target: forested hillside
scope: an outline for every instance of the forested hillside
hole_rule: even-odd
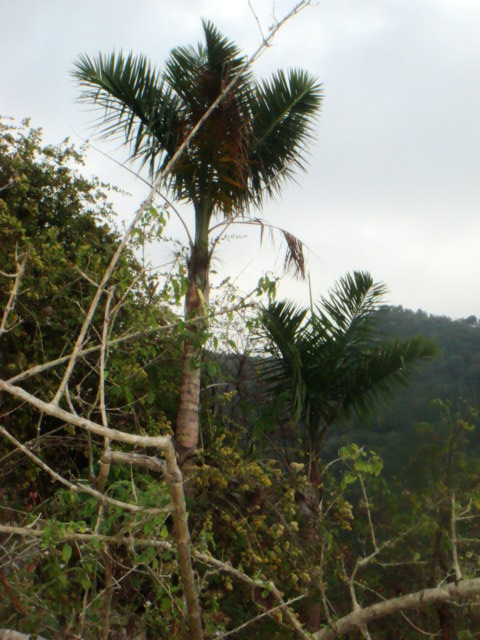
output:
[[[456,320],[430,315],[422,311],[413,312],[399,307],[388,307],[379,316],[379,328],[389,334],[399,336],[419,334],[434,339],[440,349],[440,355],[425,368],[424,373],[415,379],[415,385],[408,395],[409,403],[402,403],[406,406],[410,405],[419,420],[427,417],[421,399],[434,398],[444,398],[453,401],[462,397],[466,402],[474,401],[480,397],[480,324],[474,316],[464,319]],[[390,405],[390,409],[397,411],[398,405]],[[398,402],[406,398],[399,394]],[[398,418],[404,419],[403,415]]]
[[[389,473],[400,473],[405,466],[410,464],[414,444],[420,439],[417,426],[424,422],[438,421],[439,409],[436,399],[448,403],[452,412],[461,411],[464,406],[478,407],[480,396],[480,325],[474,316],[458,320],[431,315],[419,310],[415,312],[401,307],[385,307],[377,314],[378,329],[386,335],[402,337],[420,335],[430,338],[439,346],[439,355],[423,366],[421,371],[414,374],[406,389],[398,388],[388,401],[378,403],[374,411],[360,420],[354,417],[339,427],[338,438],[333,437],[327,447],[327,456],[333,456],[341,443],[346,442],[353,437],[378,451],[384,459]],[[477,433],[468,444],[472,453],[478,454],[480,450],[480,437]]]

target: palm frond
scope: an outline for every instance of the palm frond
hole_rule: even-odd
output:
[[[429,360],[439,355],[439,349],[435,342],[418,335],[411,338],[386,342],[375,348],[368,354],[346,393],[343,403],[343,409],[346,413],[353,409],[358,415],[364,415],[371,410],[378,399],[391,397],[395,386],[406,386],[410,377],[419,367],[421,363]]]
[[[251,70],[245,69],[246,58],[237,47],[221,34],[211,22],[203,21],[205,43],[196,47],[178,47],[172,51],[166,63],[165,77],[170,86],[174,88],[184,104],[183,123],[185,136],[189,133],[212,104],[224,91],[235,76],[235,86],[224,98],[198,132],[177,166],[172,184],[178,198],[199,202],[206,199],[212,202],[216,210],[228,216],[239,211],[245,202],[246,180],[248,165],[248,134],[251,117],[250,106],[253,86]]]
[[[93,59],[83,54],[76,63],[72,73],[82,88],[80,100],[100,109],[102,114],[98,121],[98,128],[104,137],[123,137],[130,146],[132,157],[141,158],[144,165],[149,162],[152,170],[155,157],[164,152],[172,152],[178,143],[176,133],[178,129],[178,115],[180,106],[178,98],[159,73],[144,56],[135,56],[131,53],[126,56],[121,52],[115,52],[107,56],[100,55]]]
[[[221,77],[227,75],[230,79],[245,67],[247,59],[245,55],[241,53],[239,47],[230,41],[221,33],[211,21],[202,19],[202,23],[205,39],[205,63],[209,71],[217,74]],[[251,81],[252,75],[250,71],[245,70],[243,73],[244,80]]]
[[[235,84],[199,130],[176,164],[166,182],[179,200],[187,200],[196,205],[209,203],[209,217],[215,212],[228,216],[247,211],[250,205],[260,205],[266,195],[273,195],[283,181],[293,176],[296,169],[304,167],[305,148],[322,98],[320,85],[304,71],[279,72],[270,79],[257,85],[250,70],[246,68],[246,56],[209,21],[203,20],[204,42],[195,47],[187,46],[174,48],[166,62],[164,73],[160,73],[143,56],[125,55],[121,52],[92,59],[84,55],[77,61],[73,74],[82,87],[82,100],[103,111],[98,127],[104,136],[122,136],[130,146],[131,156],[149,165],[152,175],[161,169],[209,108],[235,77]],[[289,250],[286,266],[296,268],[299,274],[303,271],[303,261],[299,245],[289,236],[284,236]]]
[[[305,329],[305,318],[308,310],[298,308],[292,301],[280,301],[272,304],[262,310],[261,314],[263,326],[271,349],[272,358],[264,360],[260,366],[262,379],[265,385],[276,393],[290,394],[298,420],[304,410],[306,389],[304,378],[304,362],[305,358],[303,352],[305,344],[302,340]]]
[[[286,250],[284,264],[284,270],[291,273],[295,277],[300,277],[305,280],[305,258],[303,249],[304,247],[303,243],[294,235],[282,229],[282,234],[285,240],[286,246]]]
[[[360,326],[366,328],[373,319],[373,314],[379,307],[386,293],[386,286],[382,283],[374,283],[372,276],[367,272],[354,271],[343,276],[329,293],[327,297],[322,297],[321,301],[317,308],[317,316],[323,326],[330,326],[332,333],[347,333],[350,327],[352,332],[358,332]]]
[[[266,229],[269,233],[270,237],[273,246],[275,246],[275,233],[280,234],[285,244],[284,261],[284,272],[291,274],[294,278],[305,279],[306,260],[305,259],[305,245],[301,239],[282,228],[275,225],[271,224],[260,218],[254,218],[247,220],[237,220],[233,224],[246,224],[260,227],[260,244],[262,244]]]
[[[279,71],[272,78],[258,85],[252,108],[253,117],[252,130],[252,139],[250,147],[251,189],[261,201],[264,187],[269,195],[273,195],[283,181],[292,177],[296,169],[304,169],[306,144],[312,135],[313,121],[320,108],[323,97],[321,87],[313,77],[301,70],[291,70],[287,73]]]

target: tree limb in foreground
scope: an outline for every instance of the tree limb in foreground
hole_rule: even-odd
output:
[[[44,637],[37,634],[32,634],[28,633],[26,634],[19,632],[7,629],[0,629],[0,640],[47,640]]]
[[[319,630],[312,636],[317,640],[333,640],[361,626],[407,609],[419,608],[437,603],[450,601],[456,598],[466,598],[480,595],[480,578],[465,580],[458,583],[450,583],[444,586],[426,589],[388,600],[354,611],[340,619],[330,626]]]

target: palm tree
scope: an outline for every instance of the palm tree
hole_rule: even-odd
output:
[[[310,474],[315,475],[316,465],[323,440],[330,426],[343,415],[353,411],[362,414],[370,409],[378,397],[390,394],[395,385],[406,384],[409,375],[420,362],[437,354],[438,350],[433,342],[419,336],[403,340],[385,341],[375,326],[375,315],[386,292],[385,286],[374,282],[370,274],[363,272],[355,272],[340,279],[327,298],[322,298],[321,303],[312,309],[299,308],[289,301],[276,302],[264,310],[262,315],[264,331],[272,358],[263,364],[263,376],[272,393],[285,395],[302,433],[303,448],[308,460]]]
[[[251,206],[260,207],[266,197],[275,194],[297,169],[303,169],[305,148],[322,101],[321,87],[313,77],[301,70],[279,71],[266,81],[256,82],[246,64],[246,58],[235,45],[223,36],[211,22],[203,21],[205,42],[195,47],[178,47],[171,52],[162,72],[154,69],[145,57],[116,53],[92,59],[83,54],[75,65],[74,75],[82,87],[82,98],[103,111],[99,126],[105,136],[122,136],[130,147],[131,157],[147,165],[152,176],[158,176],[196,124],[233,78],[237,78],[234,86],[213,111],[164,180],[163,184],[178,200],[190,203],[194,209],[195,229],[191,239],[188,266],[189,285],[185,300],[185,314],[187,321],[202,313],[209,298],[209,273],[212,251],[209,235],[212,217],[219,216],[227,220],[239,216],[247,216]],[[189,336],[184,343],[184,364],[175,434],[178,447],[188,450],[197,447],[200,385],[201,339],[202,325],[189,324]],[[290,254],[288,261],[303,269],[303,263],[298,244],[289,234],[285,234]]]
[[[309,483],[304,495],[297,495],[303,519],[300,531],[302,542],[307,549],[316,542],[317,512],[321,494],[319,463],[321,447],[328,430],[340,417],[353,411],[362,414],[370,409],[379,396],[390,394],[396,384],[405,384],[411,371],[423,360],[437,355],[437,348],[432,341],[419,337],[402,340],[387,341],[382,338],[375,324],[375,315],[386,292],[385,286],[374,282],[370,274],[363,272],[355,272],[342,277],[330,293],[316,307],[300,308],[287,301],[280,301],[263,310],[262,316],[264,332],[271,356],[261,367],[261,377],[278,406],[280,394],[286,401],[287,409],[300,433],[302,441],[302,453],[306,459]],[[308,629],[318,629],[321,621],[321,607],[317,601],[305,606],[305,621]],[[293,447],[298,446],[296,437]]]

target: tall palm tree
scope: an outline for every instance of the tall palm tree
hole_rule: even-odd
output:
[[[321,87],[313,77],[301,70],[279,71],[266,81],[256,82],[246,64],[246,58],[235,45],[223,36],[211,22],[203,21],[204,43],[194,47],[178,47],[171,52],[162,72],[155,69],[145,57],[115,53],[93,59],[81,55],[75,66],[74,75],[82,89],[82,98],[102,110],[99,126],[105,136],[122,136],[130,147],[131,157],[148,166],[152,176],[157,176],[167,164],[188,134],[233,78],[237,77],[236,83],[210,115],[164,180],[164,186],[180,201],[186,201],[193,206],[195,222],[188,263],[189,285],[185,300],[185,313],[187,321],[201,314],[209,298],[209,270],[212,256],[209,238],[210,225],[213,215],[228,218],[248,215],[251,206],[260,207],[266,197],[275,194],[297,169],[303,169],[305,150],[322,98]],[[201,338],[202,326],[196,323],[189,326],[189,335],[184,344],[184,365],[175,435],[178,446],[187,450],[197,447],[200,382]],[[297,243],[286,233],[286,239],[293,259],[302,270],[303,264]]]
[[[263,376],[274,395],[283,392],[301,430],[304,452],[308,457],[310,471],[314,471],[323,440],[329,427],[344,414],[354,411],[361,414],[368,410],[379,396],[388,395],[396,384],[405,384],[410,374],[421,361],[436,355],[438,350],[433,342],[419,336],[407,339],[388,341],[382,338],[375,324],[375,316],[386,290],[383,284],[375,283],[369,273],[355,272],[340,279],[329,295],[312,309],[300,308],[287,301],[276,302],[262,312],[263,325],[272,358],[265,362]]]

